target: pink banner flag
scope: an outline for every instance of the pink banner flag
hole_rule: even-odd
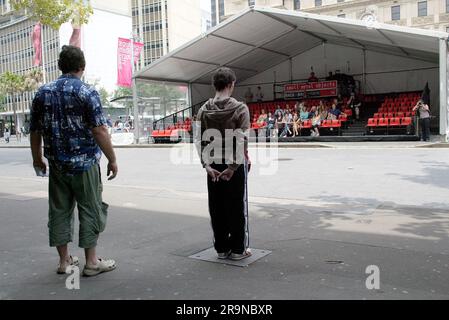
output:
[[[81,29],[82,28],[73,26],[73,29],[72,34],[70,39],[69,44],[76,47],[81,48]]]
[[[117,62],[118,66],[118,78],[117,85],[125,87],[131,87],[132,81],[131,53],[132,47],[130,39],[120,38],[119,37],[118,46]],[[136,65],[143,47],[143,43],[134,42],[134,61]]]
[[[42,53],[41,32],[41,28],[42,28],[40,23],[37,23],[33,29],[32,35],[32,39],[34,51],[35,52],[34,61],[34,66],[40,66],[42,63]]]

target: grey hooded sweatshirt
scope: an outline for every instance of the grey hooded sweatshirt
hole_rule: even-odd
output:
[[[248,160],[247,147],[250,125],[250,117],[248,107],[242,102],[240,102],[230,96],[229,98],[217,98],[208,100],[200,109],[197,115],[197,119],[195,131],[195,142],[203,167],[212,163],[220,164],[227,164],[230,169],[237,170],[241,164]],[[233,142],[235,137],[235,143]]]

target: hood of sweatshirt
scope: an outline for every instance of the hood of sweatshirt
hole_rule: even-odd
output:
[[[203,116],[207,119],[209,119],[213,121],[220,122],[228,120],[232,118],[239,107],[240,107],[244,104],[231,97],[227,98],[219,98],[209,99],[204,106],[203,111]]]

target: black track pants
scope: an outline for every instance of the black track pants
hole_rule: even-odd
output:
[[[234,172],[234,174],[230,181],[223,181],[213,182],[209,176],[207,177],[208,189],[209,209],[214,237],[214,247],[218,253],[224,253],[230,250],[234,253],[242,253],[249,247],[248,214],[247,187],[247,164],[240,166],[238,170]],[[211,167],[221,172],[227,168],[228,165],[212,164]]]

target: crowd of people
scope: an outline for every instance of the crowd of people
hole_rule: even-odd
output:
[[[353,94],[345,104],[341,98],[330,100],[320,100],[318,104],[309,106],[304,102],[297,102],[292,109],[287,104],[284,109],[278,105],[276,110],[273,113],[262,110],[259,116],[256,120],[256,124],[259,129],[266,129],[266,136],[293,137],[300,135],[306,121],[310,121],[311,125],[310,132],[311,136],[320,136],[320,126],[324,120],[347,120],[349,115],[355,114],[355,118],[358,119],[360,112],[360,101],[359,103]],[[345,110],[352,110],[346,114]]]

